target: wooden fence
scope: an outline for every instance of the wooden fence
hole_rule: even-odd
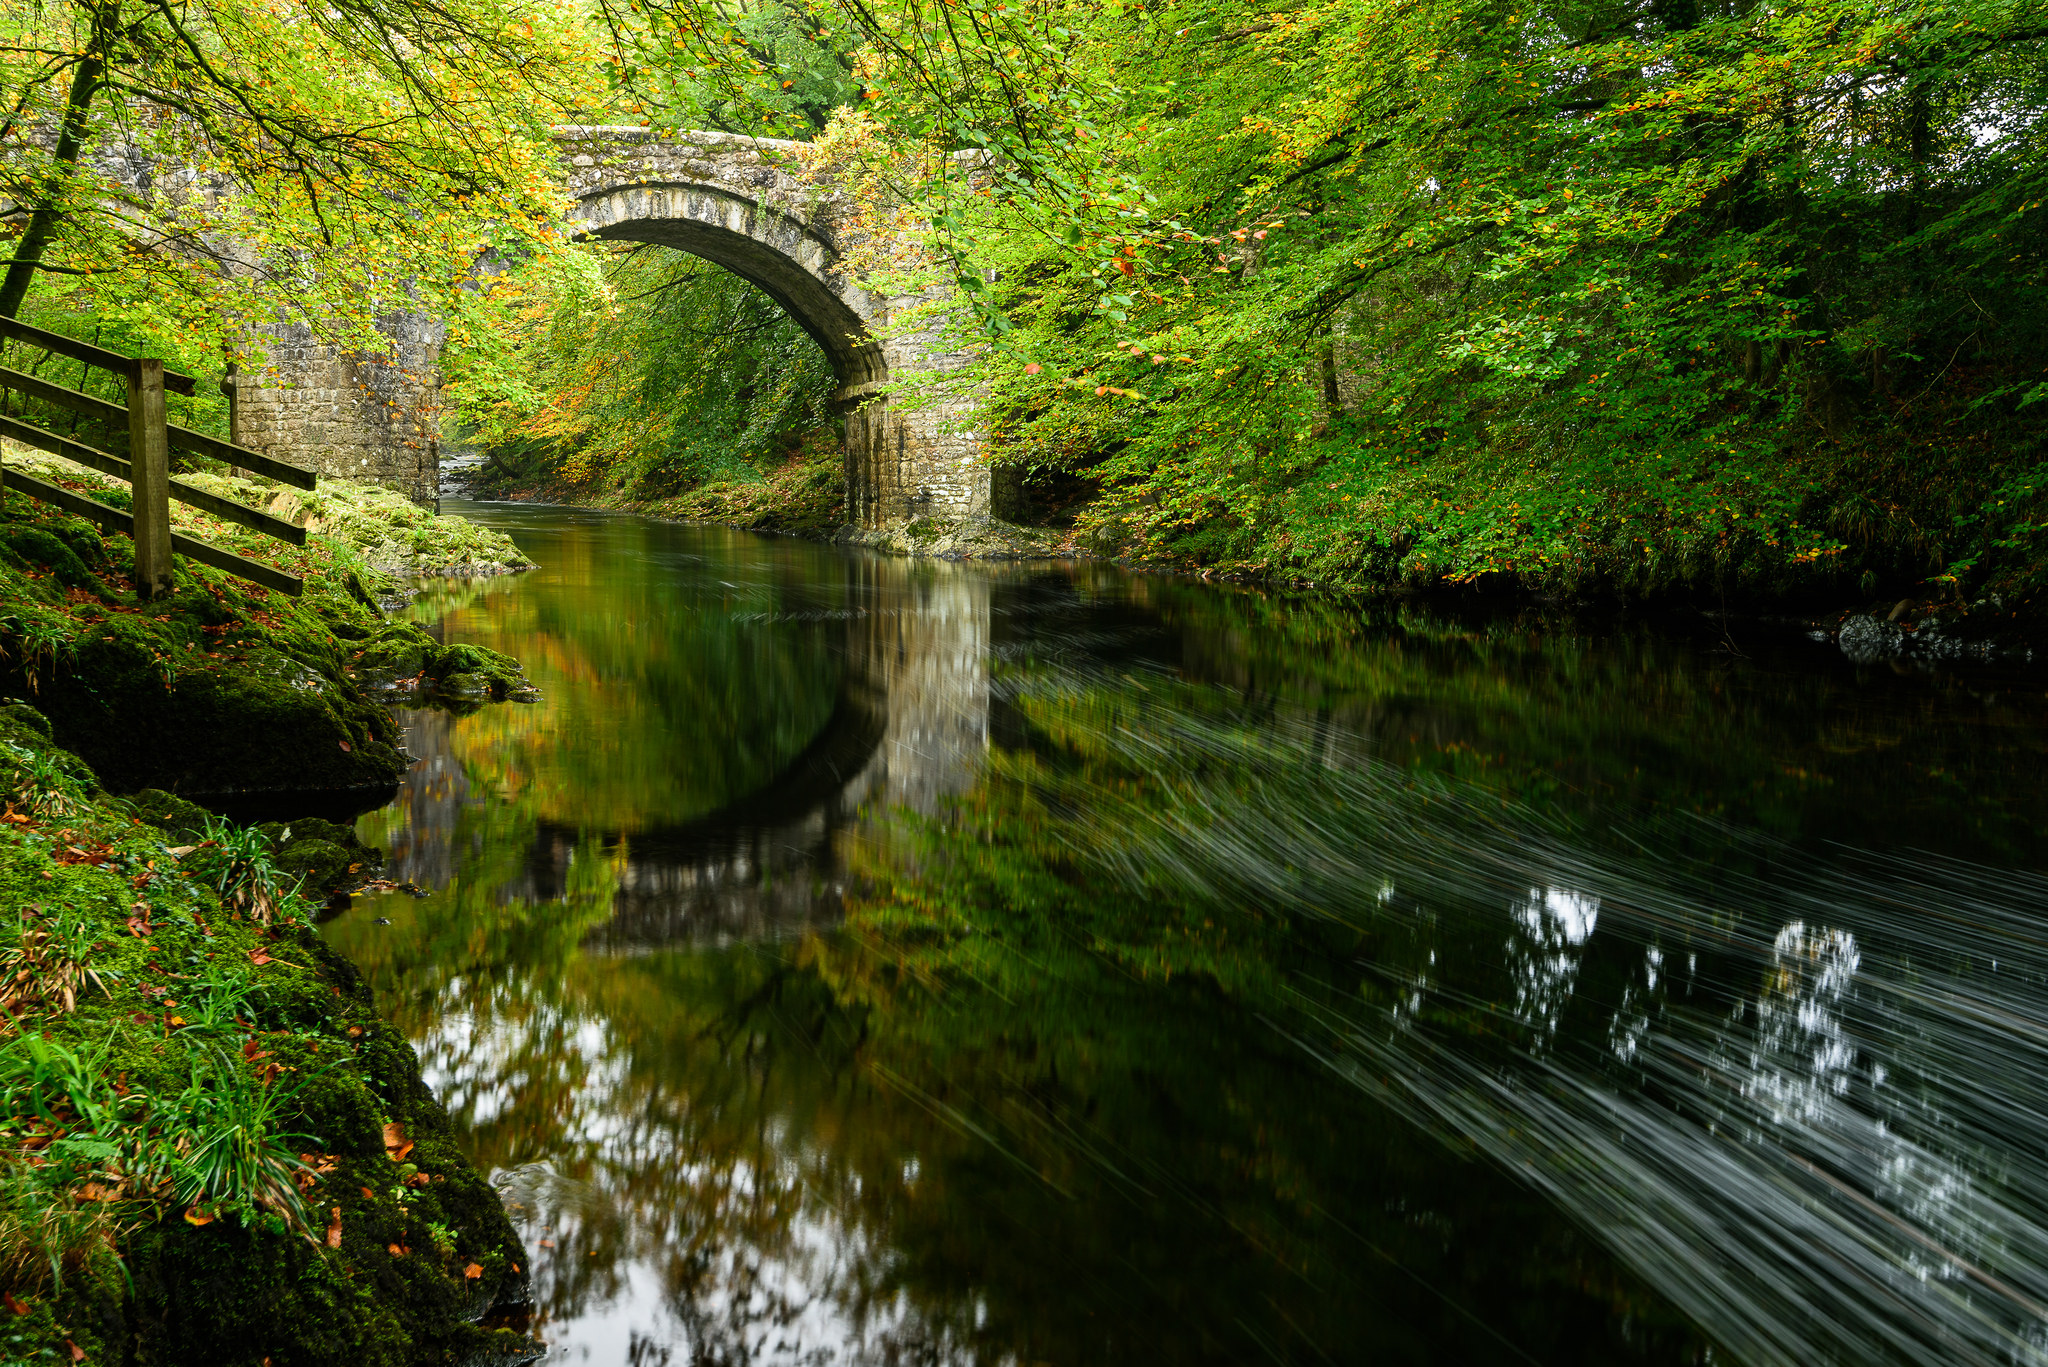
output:
[[[127,460],[0,413],[0,435],[128,481],[133,493],[130,513],[0,465],[3,487],[58,506],[130,537],[134,545],[134,580],[138,594],[149,599],[171,590],[173,552],[295,597],[303,590],[301,579],[170,528],[170,498],[296,546],[305,544],[303,527],[204,491],[169,475],[169,451],[174,448],[212,457],[283,483],[310,490],[315,487],[315,473],[268,456],[167,422],[165,392],[192,395],[197,384],[191,377],[165,370],[162,360],[132,358],[0,316],[0,335],[125,377],[128,403],[119,405],[0,364],[0,390],[11,390],[106,422],[128,433]]]

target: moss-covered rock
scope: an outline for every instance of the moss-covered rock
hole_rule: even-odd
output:
[[[271,839],[277,851],[276,862],[297,884],[306,896],[318,899],[359,885],[383,868],[384,852],[361,841],[352,826],[316,818],[300,818],[287,823],[277,821],[256,828]]]
[[[444,702],[460,707],[480,702],[530,698],[534,694],[517,661],[486,647],[470,644],[444,645],[423,628],[413,623],[390,623],[365,642],[353,661],[354,676],[372,687],[397,693],[411,703]]]
[[[212,493],[263,508],[276,516],[299,521],[351,560],[360,582],[371,594],[399,595],[412,578],[447,576],[491,576],[533,568],[533,564],[506,535],[457,517],[441,515],[415,504],[395,489],[322,478],[316,490],[279,489],[256,481],[221,475],[185,476],[189,482]]]
[[[71,1360],[73,1344],[89,1363],[333,1367],[528,1358],[530,1340],[476,1323],[485,1310],[525,1299],[525,1256],[492,1188],[464,1157],[405,1040],[379,1021],[363,978],[312,931],[306,902],[288,897],[264,925],[221,889],[240,877],[282,878],[265,840],[214,826],[218,842],[194,850],[180,837],[197,810],[166,792],[118,800],[96,795],[75,758],[55,750],[33,708],[0,705],[0,798],[28,819],[0,823],[0,904],[26,914],[6,932],[28,936],[61,925],[67,954],[98,975],[98,989],[66,998],[46,964],[13,1003],[21,1022],[0,1044],[0,1087],[10,1116],[30,1115],[47,1077],[10,1066],[8,1051],[31,1039],[78,1065],[62,1086],[96,1097],[110,1121],[73,1118],[54,1142],[10,1128],[0,1153],[0,1285],[22,1312],[8,1317],[8,1360]],[[297,1155],[296,1180],[282,1190],[228,1177],[193,1198],[180,1194],[179,1154],[202,1148],[238,1095],[243,1139],[263,1153]],[[197,1143],[157,1151],[172,1173],[163,1183],[117,1176],[147,1170],[138,1148],[185,1126]],[[341,848],[342,828],[321,822],[294,823],[301,849]]]
[[[136,817],[183,841],[195,841],[203,836],[207,825],[214,815],[206,809],[160,789],[143,789],[127,798],[130,809]]]
[[[494,700],[517,695],[526,687],[513,660],[471,647],[443,647],[419,626],[387,622],[365,578],[381,592],[396,588],[395,568],[429,569],[418,561],[367,561],[360,544],[380,527],[414,545],[423,557],[502,569],[530,565],[503,536],[414,507],[389,491],[324,482],[318,492],[289,494],[225,476],[195,475],[189,481],[242,502],[305,515],[336,532],[310,535],[303,552],[173,507],[179,523],[242,554],[270,560],[304,578],[304,594],[294,599],[178,557],[172,594],[141,602],[121,569],[130,554],[124,537],[104,538],[89,522],[28,500],[11,499],[0,527],[0,691],[35,697],[62,744],[80,753],[116,792],[151,787],[193,793],[383,787],[403,772],[394,722],[374,693],[411,678],[410,701],[432,701],[439,681],[451,674],[482,675]],[[102,476],[47,460],[35,473],[103,500],[114,491]]]
[[[9,553],[9,562],[32,574],[40,569],[49,571],[63,587],[89,590],[97,594],[105,592],[105,586],[91,569],[71,539],[57,534],[64,527],[13,526],[0,529],[0,543]]]

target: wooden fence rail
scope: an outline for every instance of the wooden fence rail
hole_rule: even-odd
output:
[[[315,488],[315,473],[257,452],[167,422],[165,391],[189,395],[197,390],[194,378],[165,370],[161,360],[125,356],[0,316],[0,334],[123,376],[127,386],[127,404],[118,404],[0,365],[0,387],[127,429],[127,459],[0,413],[0,435],[128,481],[133,493],[130,513],[10,469],[0,471],[0,485],[91,519],[105,529],[122,532],[134,542],[134,579],[138,594],[149,599],[171,590],[173,552],[295,597],[303,588],[300,578],[170,529],[170,498],[293,545],[305,544],[304,528],[170,477],[169,452],[173,447],[202,454],[300,488]]]

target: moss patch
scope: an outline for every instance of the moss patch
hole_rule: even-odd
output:
[[[8,1360],[71,1360],[74,1346],[93,1363],[390,1364],[521,1356],[528,1342],[476,1323],[486,1309],[525,1298],[524,1254],[493,1190],[463,1157],[406,1041],[377,1020],[362,978],[314,934],[305,900],[263,892],[292,882],[268,836],[213,822],[168,793],[144,793],[132,804],[99,792],[81,760],[54,747],[39,713],[18,703],[0,706],[0,949],[16,950],[34,971],[10,989],[0,1051],[0,1283],[24,1310],[6,1326]],[[341,846],[324,823],[308,823],[300,847]],[[228,1151],[250,1157],[238,1165],[208,1158]]]
[[[401,589],[399,572],[464,566],[502,570],[531,564],[501,535],[417,508],[389,491],[324,482],[316,492],[282,491],[219,475],[192,475],[189,482],[279,514],[306,515],[314,530],[302,550],[175,508],[175,521],[198,535],[303,577],[305,593],[296,600],[178,557],[172,595],[147,603],[136,598],[128,573],[132,551],[125,536],[103,537],[89,522],[15,495],[8,498],[0,528],[0,690],[32,697],[54,726],[56,741],[82,755],[111,789],[152,787],[187,793],[375,787],[392,783],[403,770],[394,723],[373,692],[401,678],[385,665],[407,665],[415,702],[433,702],[442,680],[458,675],[483,677],[486,690],[457,689],[461,706],[521,695],[527,688],[515,662],[490,652],[489,660],[456,657],[416,626],[388,623],[376,601]],[[35,473],[104,501],[113,489],[104,478],[58,462],[42,462]]]

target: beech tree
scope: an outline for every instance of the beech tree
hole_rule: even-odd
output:
[[[474,0],[68,0],[7,6],[0,21],[0,245],[7,247],[0,313],[13,317],[26,306],[62,316],[125,319],[190,346],[192,336],[229,339],[247,319],[294,315],[336,337],[368,338],[376,313],[402,304],[435,308],[452,299],[482,244],[511,237],[546,237],[557,221],[547,129],[594,92],[594,52],[569,6]]]

